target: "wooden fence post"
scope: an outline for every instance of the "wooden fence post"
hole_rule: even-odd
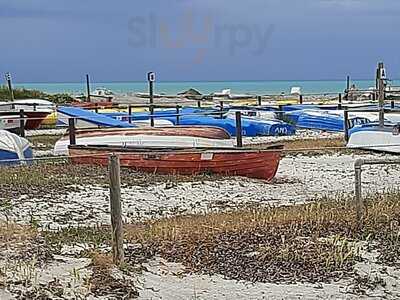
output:
[[[149,110],[150,114],[150,126],[153,127],[154,127],[154,105],[152,104],[151,103],[149,107],[150,111]]]
[[[176,125],[180,125],[180,107],[178,104],[176,107]]]
[[[338,106],[338,110],[341,110],[342,108],[342,95],[343,94],[339,93]]]
[[[112,154],[109,158],[109,166],[110,188],[110,202],[111,218],[112,238],[112,242],[113,264],[119,265],[123,262],[124,258],[123,241],[123,226],[122,222],[121,201],[120,174],[120,161],[118,155]]]
[[[262,104],[262,97],[261,96],[257,96],[258,104],[258,106],[261,106]]]
[[[303,96],[301,93],[299,96],[299,103],[302,104],[303,104]]]
[[[348,118],[349,120],[348,115],[348,109],[349,108],[345,107],[344,112],[344,137],[346,142],[350,141],[349,140],[349,123]]]
[[[129,123],[132,123],[132,106],[130,105],[128,105],[128,115],[129,115],[128,119]]]
[[[240,111],[236,111],[235,113],[236,125],[236,135],[237,147],[239,148],[243,147],[242,136],[242,126],[241,117],[241,113]]]
[[[87,102],[91,102],[90,87],[90,83],[89,74],[86,74],[86,81],[87,97]]]
[[[69,135],[70,145],[75,145],[76,143],[75,126],[75,122],[74,118],[70,118],[68,119],[69,129]]]
[[[220,119],[223,119],[223,115],[224,103],[223,101],[220,101]]]
[[[19,129],[19,133],[21,137],[25,137],[25,119],[24,110],[22,109],[20,109],[19,114],[19,120],[20,118],[19,126],[20,124]]]

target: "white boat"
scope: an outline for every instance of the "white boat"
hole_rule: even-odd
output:
[[[297,96],[301,95],[302,91],[301,92],[301,87],[292,87],[291,90],[290,94],[293,95]]]
[[[22,109],[27,112],[35,111],[42,112],[46,112],[51,113],[55,112],[56,108],[55,104],[50,101],[41,99],[24,99],[20,100],[16,100],[8,104],[14,105],[13,106],[18,112],[21,108]]]
[[[90,95],[96,97],[111,98],[112,100],[115,96],[115,95],[111,90],[104,88],[96,88],[94,91],[90,92]]]
[[[350,137],[347,146],[348,148],[372,150],[375,151],[393,153],[400,153],[400,125],[390,125],[386,124],[384,127],[380,127],[376,124],[367,124],[355,127],[350,133]]]
[[[20,125],[19,114],[3,113],[0,112],[0,130],[6,130],[10,131],[15,132],[19,129]]]
[[[202,148],[230,148],[234,146],[234,141],[230,139],[224,139],[224,140],[187,136],[173,136],[151,135],[142,134],[134,135],[121,135],[110,133],[109,135],[91,136],[76,137],[76,145],[97,145],[120,146],[126,147],[130,146],[151,147],[172,147],[195,148],[199,147]],[[57,141],[54,147],[54,155],[68,155],[68,147],[70,143],[68,136],[66,136]]]
[[[230,109],[227,114],[226,116],[231,118],[235,118],[236,117],[235,115],[236,111],[240,111],[242,115],[242,116],[249,117],[259,120],[277,120],[277,115],[275,112],[271,111],[251,110],[234,109]]]

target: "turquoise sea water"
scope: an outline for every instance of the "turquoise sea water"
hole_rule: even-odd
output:
[[[244,93],[261,95],[274,94],[278,94],[282,92],[289,93],[292,86],[298,86],[302,88],[303,94],[312,93],[316,93],[320,94],[327,93],[336,93],[343,92],[346,87],[346,82],[337,80],[321,81],[230,81],[208,82],[155,82],[155,93],[162,93],[172,95],[176,94],[190,88],[195,88],[204,94],[220,91],[223,89],[231,89],[232,94],[244,94]],[[85,92],[87,84],[83,83],[17,83],[13,85],[16,87],[23,87],[29,89],[35,89],[50,93],[63,93],[76,94]],[[91,89],[93,90],[98,87],[103,87],[111,90],[117,93],[140,92],[147,92],[148,86],[146,82],[108,82],[103,83],[91,83]],[[367,89],[376,83],[372,80],[357,80],[352,82],[362,89]],[[400,81],[398,80],[393,82],[394,85],[400,85]]]

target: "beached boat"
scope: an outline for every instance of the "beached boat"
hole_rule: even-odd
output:
[[[175,127],[153,128],[112,129],[82,130],[76,131],[76,145],[96,145],[119,146],[163,147],[233,147],[233,142],[229,135],[225,130],[216,127],[194,126],[188,127],[180,126]],[[55,155],[68,155],[69,135],[67,134],[55,143],[54,152]]]
[[[8,164],[17,164],[17,161],[8,161],[10,160],[29,159],[33,157],[32,150],[30,146],[28,141],[24,138],[22,138],[10,132],[4,130],[0,130],[0,165]]]
[[[39,128],[43,121],[50,115],[54,112],[54,105],[50,102],[45,100],[39,99],[24,99],[22,100],[16,100],[12,102],[8,102],[0,105],[0,111],[15,112],[19,112],[20,110],[24,110],[24,114],[27,119],[25,123],[25,129],[30,130]]]
[[[259,136],[276,136],[291,135],[295,134],[295,127],[291,125],[281,121],[277,120],[262,120],[256,119],[249,117],[242,117],[242,135],[250,137]],[[236,134],[236,121],[234,117],[218,118],[219,117],[200,116],[182,116],[179,120],[179,124],[188,126],[197,125],[220,127],[228,131],[230,135],[235,136]],[[176,124],[176,117],[163,117],[163,119],[167,119]]]
[[[61,125],[68,126],[68,118],[75,118],[75,124],[76,128],[82,128],[105,127],[113,127],[124,128],[135,127],[134,125],[114,119],[105,115],[96,113],[92,111],[83,109],[83,108],[65,106],[61,106],[57,108],[58,114],[58,125],[63,126]]]
[[[373,123],[369,124],[365,124],[356,126],[349,131],[350,137],[347,146],[349,148],[363,149],[377,151],[381,152],[396,153],[400,153],[400,125],[394,124],[386,123],[384,127],[380,127],[378,123]]]
[[[19,113],[13,112],[15,113],[9,112],[0,112],[0,130],[7,130],[12,132],[16,132],[19,130],[20,126],[20,118]]]
[[[111,147],[97,146],[69,146],[69,152],[73,163],[82,164],[93,164],[106,166],[108,163],[108,156],[112,153],[119,155],[121,166],[130,168],[141,171],[163,174],[170,174],[193,175],[204,173],[211,173],[229,176],[242,176],[270,181],[275,175],[279,165],[282,146],[271,146],[263,150],[237,148],[223,149],[219,148],[209,149],[162,148]]]
[[[344,115],[343,111],[319,110],[296,110],[285,113],[285,118],[289,121],[296,125],[296,127],[310,129],[322,130],[326,131],[339,132],[344,130]],[[349,113],[349,128],[350,128],[356,125],[370,123],[371,121],[367,118],[358,116],[355,114]]]

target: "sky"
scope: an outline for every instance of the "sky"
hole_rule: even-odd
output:
[[[144,81],[149,70],[157,73],[157,81],[214,81],[237,80],[315,80],[342,79],[349,75],[355,79],[372,79],[377,62],[384,61],[390,78],[400,78],[399,30],[400,26],[400,0],[227,0],[120,0],[116,1],[94,0],[0,0],[0,73],[11,72],[16,82],[80,82],[88,72],[96,82],[123,81]]]

